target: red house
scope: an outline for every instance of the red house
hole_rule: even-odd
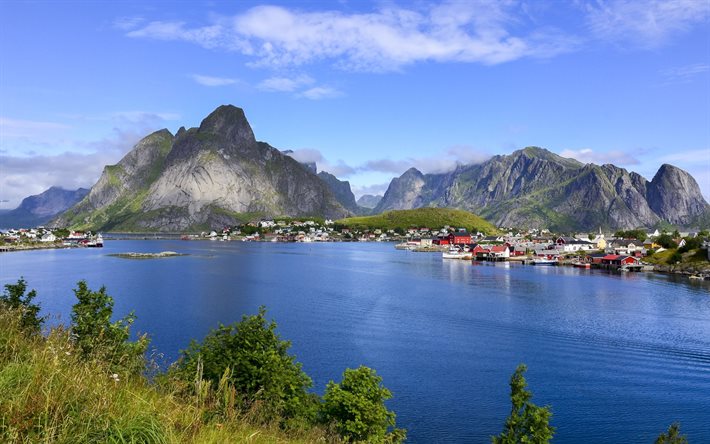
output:
[[[466,231],[458,231],[460,232],[449,233],[448,238],[449,244],[456,245],[467,244],[471,244],[471,234]]]
[[[638,264],[638,259],[634,257],[630,256],[620,255],[607,255],[601,258],[601,264],[604,265],[620,266],[625,265],[634,265]]]

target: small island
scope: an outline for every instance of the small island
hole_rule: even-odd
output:
[[[163,258],[168,257],[187,256],[188,254],[183,253],[179,253],[171,251],[165,251],[157,253],[143,253],[135,252],[119,253],[109,254],[108,256],[123,258],[128,259],[142,259]]]

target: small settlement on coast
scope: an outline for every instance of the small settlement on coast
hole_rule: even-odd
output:
[[[266,219],[238,226],[198,233],[113,233],[107,236],[112,239],[168,239],[259,242],[392,242],[397,249],[418,252],[440,253],[443,259],[458,259],[495,262],[510,261],[533,265],[557,265],[625,271],[656,271],[680,273],[696,278],[710,279],[710,240],[703,233],[677,232],[670,238],[676,250],[681,251],[687,241],[698,245],[697,254],[703,254],[702,262],[697,261],[692,266],[668,261],[662,264],[652,259],[667,250],[659,243],[661,238],[669,238],[669,234],[657,231],[646,233],[642,240],[598,232],[593,234],[558,235],[542,228],[523,231],[500,229],[501,234],[491,235],[450,226],[434,229],[426,227],[411,227],[404,229],[352,228],[327,219],[314,219],[298,220],[289,218],[280,220]],[[103,247],[103,235],[86,232],[38,227],[39,228],[3,230],[0,234],[3,240],[0,251],[58,248]]]

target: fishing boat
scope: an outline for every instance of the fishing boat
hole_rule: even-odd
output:
[[[591,264],[590,263],[578,262],[574,262],[573,265],[573,267],[578,268],[589,269],[591,268]]]

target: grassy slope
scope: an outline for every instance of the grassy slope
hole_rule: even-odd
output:
[[[159,384],[151,384],[143,377],[127,378],[121,374],[116,382],[101,362],[86,362],[78,359],[66,330],[54,329],[47,338],[25,336],[18,327],[18,314],[0,308],[0,420],[0,442],[32,442],[77,443],[88,442],[223,443],[229,442],[250,443],[329,442],[334,439],[318,429],[314,429],[286,434],[275,427],[258,426],[249,420],[251,412],[239,412],[219,405],[226,394],[214,389],[202,397],[180,394],[179,388],[166,381]]]
[[[484,219],[474,214],[460,210],[445,208],[421,208],[410,210],[398,210],[388,211],[378,215],[346,218],[336,222],[354,228],[406,229],[412,227],[426,227],[432,229],[442,228],[446,225],[457,228],[465,228],[471,231],[480,231],[487,234],[493,234],[498,233],[497,228]]]

